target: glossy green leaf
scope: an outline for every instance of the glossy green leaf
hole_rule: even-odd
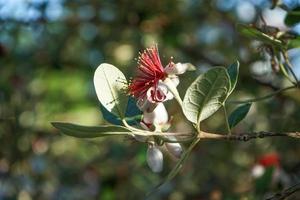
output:
[[[52,122],[51,124],[56,128],[62,132],[64,134],[75,137],[80,138],[92,138],[108,136],[121,135],[125,135],[132,134],[130,130],[124,127],[120,126],[111,125],[95,126],[84,126],[71,123],[63,122]]]
[[[277,48],[285,48],[285,46],[282,41],[279,40],[274,38],[275,37],[271,36],[252,26],[247,25],[243,24],[238,24],[237,27],[239,32],[244,35],[252,39],[256,39],[262,42],[267,44],[272,45]]]
[[[228,119],[228,121],[230,128],[233,128],[235,126],[241,121],[245,118],[249,111],[251,107],[251,103],[248,103],[244,104],[236,108],[231,114]]]
[[[237,83],[239,72],[239,62],[237,61],[235,62],[228,67],[227,70],[228,73],[230,78],[231,86],[229,94],[230,95],[235,88]]]
[[[103,63],[96,70],[94,76],[94,84],[97,96],[100,102],[108,111],[121,118],[124,118],[128,100],[128,96],[125,91],[125,89],[127,86],[127,82],[126,78],[122,72],[117,68],[111,64]]]
[[[296,7],[296,8],[288,12],[286,16],[284,21],[286,25],[291,26],[293,26],[300,22],[300,7]]]
[[[228,73],[224,67],[216,67],[199,76],[188,88],[183,101],[183,112],[189,121],[200,124],[200,120],[201,121],[209,117],[217,111],[221,106],[227,97],[230,90],[230,79]]]

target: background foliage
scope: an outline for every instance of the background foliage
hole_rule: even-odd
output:
[[[148,168],[145,161],[146,147],[126,138],[109,138],[93,140],[80,140],[62,135],[50,125],[50,121],[70,121],[88,125],[105,124],[93,86],[93,73],[100,63],[107,62],[119,67],[128,77],[133,76],[138,51],[154,43],[158,43],[163,62],[167,63],[172,55],[176,62],[190,62],[197,66],[197,72],[188,72],[181,76],[179,91],[183,94],[188,85],[201,73],[214,66],[228,66],[236,60],[240,61],[240,75],[236,90],[230,98],[241,98],[261,96],[287,84],[283,79],[273,74],[267,56],[260,51],[256,42],[239,34],[236,28],[236,23],[254,23],[259,21],[259,14],[263,15],[268,24],[273,25],[285,30],[289,28],[296,33],[300,32],[298,23],[286,23],[293,26],[287,27],[284,23],[285,11],[279,8],[270,10],[271,1],[263,0],[231,0],[197,1],[193,0],[137,1],[120,0],[116,1],[18,0],[0,0],[0,180],[0,199],[139,199],[161,180],[161,175],[153,174]],[[254,140],[246,143],[212,141],[199,143],[180,174],[171,182],[154,195],[152,199],[240,199],[244,198],[253,199],[264,196],[282,188],[284,185],[264,184],[260,187],[251,175],[251,169],[259,157],[267,153],[275,152],[280,156],[282,169],[286,172],[291,182],[300,181],[299,142],[290,138]],[[293,131],[300,130],[300,91],[293,91],[262,102],[253,104],[246,119],[235,128],[234,132],[269,130],[272,131]],[[191,130],[180,111],[176,109],[175,102],[168,102],[169,114],[173,116],[174,131]],[[204,124],[204,129],[222,132],[226,130],[221,112],[212,119],[207,119]],[[300,48],[288,51],[296,74],[300,77]],[[282,3],[290,10],[299,7],[299,1],[286,0]],[[170,159],[166,159],[163,175],[168,173],[176,163]],[[228,110],[233,111],[237,105],[232,105]]]

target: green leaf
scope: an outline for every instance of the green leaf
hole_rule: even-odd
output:
[[[123,125],[122,119],[121,118],[116,116],[110,112],[105,109],[102,105],[100,105],[100,109],[102,113],[102,117],[108,122],[115,125]],[[139,114],[132,116],[127,116],[123,118],[129,125],[134,125],[138,124],[141,120],[142,119],[142,115],[140,112]]]
[[[140,111],[136,105],[136,101],[134,98],[130,97],[129,97],[127,106],[124,118],[129,125],[135,125],[141,121],[142,115],[142,111]],[[103,118],[108,122],[115,125],[122,125],[123,123],[121,118],[108,111],[101,103],[100,108]]]
[[[93,138],[107,136],[121,135],[125,135],[132,134],[130,130],[124,127],[120,126],[111,125],[97,126],[84,126],[71,123],[63,122],[52,122],[51,124],[56,128],[58,129],[64,134],[75,137],[80,138]]]
[[[228,119],[228,121],[230,128],[233,128],[235,126],[241,121],[245,118],[251,107],[251,103],[247,103],[245,104],[244,104],[235,109],[231,114]]]
[[[287,13],[287,14],[284,21],[286,25],[291,26],[293,26],[300,22],[300,7],[297,7],[295,8]]]
[[[96,70],[94,76],[94,84],[97,96],[100,102],[108,111],[121,118],[124,118],[128,100],[128,96],[125,91],[125,89],[127,86],[127,82],[126,78],[122,72],[117,68],[111,64],[103,63]]]
[[[237,61],[235,62],[228,67],[227,70],[228,73],[230,78],[231,86],[230,91],[228,95],[230,95],[235,88],[237,83],[239,72],[239,62]]]
[[[267,34],[256,28],[255,27],[243,24],[238,24],[237,27],[239,32],[244,35],[252,39],[256,39],[262,42],[267,44],[272,45],[275,47],[280,49],[285,48],[285,46],[282,41],[279,40],[274,38],[274,37]]]
[[[200,75],[188,88],[183,101],[183,112],[189,121],[200,124],[200,120],[201,121],[209,117],[217,111],[221,106],[227,97],[230,90],[230,79],[228,73],[224,67],[218,67],[211,69],[205,73]]]
[[[299,48],[300,46],[300,36],[299,36],[294,39],[290,39],[288,42],[288,49],[297,48]]]

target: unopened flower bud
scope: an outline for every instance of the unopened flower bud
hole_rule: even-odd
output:
[[[179,159],[181,157],[183,150],[180,144],[178,143],[165,143],[166,148],[170,154],[174,156],[175,158]]]
[[[162,171],[163,167],[163,155],[159,148],[153,145],[149,145],[148,147],[147,154],[147,162],[149,167],[150,167],[153,172],[158,173]]]
[[[265,170],[265,169],[262,165],[258,164],[256,164],[252,169],[251,173],[254,178],[258,178],[260,177],[264,174]]]

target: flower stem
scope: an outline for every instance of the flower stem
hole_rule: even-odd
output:
[[[285,66],[281,63],[279,63],[280,68],[283,74],[287,79],[288,80],[294,85],[298,84],[292,80],[289,75],[285,68]]]
[[[195,135],[191,135],[191,136],[184,138],[176,138],[176,140],[167,138],[168,137],[164,137],[158,136],[158,137],[165,142],[170,143],[189,143],[193,141],[195,137]]]
[[[227,111],[224,103],[222,106],[224,113],[224,115],[226,123],[226,127],[229,135],[231,135],[231,129],[229,124]]]

